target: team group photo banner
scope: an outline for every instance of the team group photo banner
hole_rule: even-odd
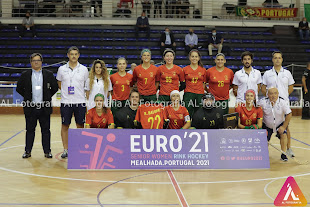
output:
[[[270,167],[268,148],[266,134],[266,130],[227,129],[215,130],[156,130],[141,129],[137,130],[133,129],[69,129],[68,169],[89,170],[146,169],[152,170],[165,169],[265,169]]]
[[[249,16],[254,17],[273,18],[292,18],[297,16],[297,14],[298,8],[272,8],[252,7],[236,7],[236,15],[239,16]]]

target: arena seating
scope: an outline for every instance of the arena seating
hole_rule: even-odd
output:
[[[38,25],[37,31],[38,37],[33,39],[30,33],[22,38],[18,38],[18,31],[15,30],[15,25],[9,25],[2,28],[0,32],[0,80],[17,80],[22,69],[7,69],[11,67],[18,68],[26,68],[30,67],[29,60],[29,56],[34,52],[42,53],[44,58],[44,66],[56,63],[59,63],[48,68],[56,73],[61,61],[67,61],[66,52],[69,47],[74,45],[79,47],[81,53],[80,62],[89,67],[95,59],[101,59],[105,61],[107,66],[115,68],[116,61],[118,57],[125,57],[129,60],[128,68],[132,62],[140,63],[140,51],[145,48],[150,48],[152,52],[152,58],[157,65],[163,61],[160,52],[159,41],[160,35],[164,27],[156,26],[151,26],[151,37],[149,40],[145,38],[146,34],[141,34],[139,39],[135,38],[133,26],[73,26],[62,26]],[[277,36],[273,35],[272,28],[249,28],[227,27],[217,27],[217,31],[222,34],[225,39],[224,46],[231,48],[231,53],[226,57],[227,61],[227,66],[235,71],[241,68],[240,55],[243,51],[249,51],[254,52],[255,56],[253,65],[262,72],[271,68],[271,54],[273,51],[280,50],[284,53],[284,61],[283,65],[288,65],[293,63],[304,65],[308,60],[309,47],[310,41],[304,41],[300,42],[295,38],[296,44],[287,45],[287,41],[279,40]],[[188,27],[171,27],[176,39],[177,48],[175,64],[186,66],[189,62],[184,50],[184,38],[188,31]],[[208,52],[207,41],[210,30],[203,27],[194,27],[195,32],[199,38],[199,46],[202,46],[201,51],[206,68],[214,66],[213,57],[208,56]],[[303,69],[294,70],[294,77],[297,83],[301,83],[301,74]]]

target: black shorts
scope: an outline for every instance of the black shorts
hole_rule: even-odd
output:
[[[74,113],[75,121],[76,123],[81,125],[85,123],[86,104],[65,104],[61,103],[60,111],[61,111],[62,124],[65,125],[70,125],[71,123],[72,116]]]
[[[267,139],[269,142],[273,133],[273,129],[269,128],[263,123],[263,124],[262,128],[267,130]],[[284,122],[283,122],[278,126],[275,128],[277,129],[282,126]],[[280,136],[279,132],[277,132],[276,137],[278,137],[280,140]],[[284,134],[288,133],[287,132],[287,127],[286,130],[285,129]]]

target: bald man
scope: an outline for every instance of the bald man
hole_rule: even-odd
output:
[[[260,100],[259,104],[263,110],[263,129],[267,129],[267,138],[268,142],[269,142],[273,133],[276,133],[276,135],[280,140],[281,150],[285,152],[287,149],[287,128],[289,124],[290,120],[292,116],[292,112],[289,106],[287,101],[280,97],[279,96],[279,92],[277,88],[273,87],[267,90],[267,97]],[[281,154],[281,161],[285,161],[289,160],[285,154]]]

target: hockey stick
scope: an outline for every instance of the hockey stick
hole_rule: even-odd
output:
[[[270,143],[268,143],[268,144],[278,151],[286,155],[288,158],[293,160],[297,163],[301,165],[307,165],[309,163],[308,160],[304,161],[301,161],[295,158],[296,157],[292,157],[288,155],[287,154],[287,153],[278,148],[272,144]]]

